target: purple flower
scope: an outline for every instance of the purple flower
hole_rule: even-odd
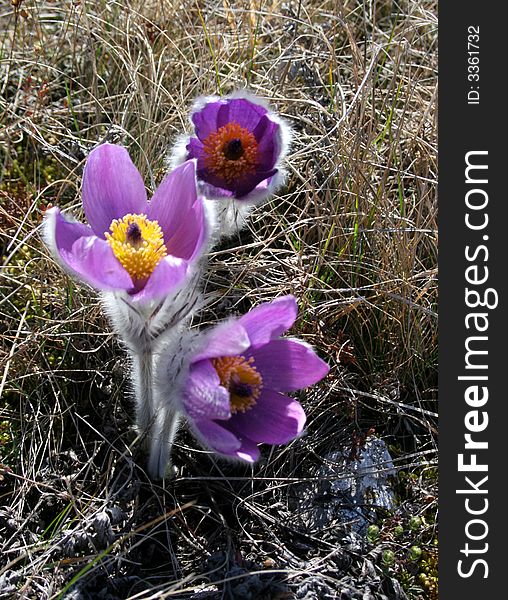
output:
[[[203,189],[206,196],[212,198],[231,198],[253,202],[266,198],[283,181],[283,173],[280,163],[287,149],[289,138],[289,129],[286,124],[255,97],[242,91],[226,98],[207,97],[197,101],[191,114],[191,120],[195,128],[195,137],[191,137],[186,144],[184,158],[197,158],[197,178],[204,183]]]
[[[300,404],[282,393],[299,390],[317,382],[328,373],[329,366],[317,356],[310,346],[299,340],[278,337],[291,327],[297,317],[297,306],[294,296],[286,296],[269,303],[262,304],[238,319],[226,322],[214,328],[204,337],[202,345],[192,359],[188,376],[183,388],[183,409],[195,433],[204,445],[225,456],[253,462],[259,457],[258,443],[283,444],[299,436],[305,424],[306,416]]]
[[[134,301],[146,301],[163,297],[184,280],[193,260],[204,246],[206,226],[203,202],[196,190],[195,160],[186,162],[166,176],[149,202],[141,175],[132,162],[126,149],[118,145],[104,144],[95,148],[90,154],[85,165],[82,190],[83,208],[89,225],[67,220],[57,207],[46,211],[46,241],[56,257],[71,273],[97,289],[113,291],[125,290]]]

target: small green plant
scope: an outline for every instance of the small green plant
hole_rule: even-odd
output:
[[[400,525],[396,525],[393,530],[393,534],[395,538],[399,538],[403,536],[404,532],[404,528],[403,526],[399,524]]]
[[[422,555],[422,550],[420,547],[416,546],[412,546],[409,550],[408,555],[408,559],[413,562],[416,562],[420,560]]]
[[[380,529],[377,525],[373,524],[368,527],[367,532],[367,538],[369,542],[374,543],[379,540],[380,534]]]
[[[0,421],[0,446],[3,447],[9,444],[12,440],[10,425],[10,423],[8,420]]]
[[[385,550],[382,555],[382,564],[386,567],[390,567],[394,565],[396,558],[395,552],[391,550]]]

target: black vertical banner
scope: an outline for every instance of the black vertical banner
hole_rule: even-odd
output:
[[[508,518],[508,425],[505,414],[508,401],[508,329],[507,325],[508,221],[507,101],[505,91],[508,51],[508,30],[504,2],[449,1],[439,5],[439,201],[440,359],[439,384],[440,409],[439,598],[444,599],[508,598],[507,574]]]

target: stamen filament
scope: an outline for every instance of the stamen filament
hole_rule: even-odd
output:
[[[219,377],[222,386],[226,388],[230,393],[230,407],[232,415],[238,412],[245,412],[253,407],[260,395],[262,388],[262,377],[254,365],[254,358],[247,359],[243,356],[235,356],[233,357],[224,357],[212,359],[212,363]]]
[[[111,246],[116,257],[134,281],[142,281],[148,278],[159,263],[167,254],[163,233],[157,221],[147,219],[146,215],[127,214],[121,220],[114,219],[110,226],[110,232],[105,233],[106,240]]]
[[[204,145],[205,165],[211,172],[224,179],[229,183],[236,179],[241,179],[255,171],[258,161],[258,144],[254,134],[234,121],[225,125],[214,132],[210,133],[203,143]]]

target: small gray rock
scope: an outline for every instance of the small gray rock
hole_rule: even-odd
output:
[[[303,521],[312,531],[321,531],[336,524],[344,525],[352,532],[364,534],[368,525],[370,516],[369,506],[383,508],[389,510],[394,507],[394,495],[388,481],[389,476],[395,474],[393,462],[384,441],[376,438],[371,438],[360,451],[358,459],[350,459],[347,452],[341,449],[325,455],[323,465],[317,470],[317,476],[322,480],[303,485],[299,491],[299,509]]]

